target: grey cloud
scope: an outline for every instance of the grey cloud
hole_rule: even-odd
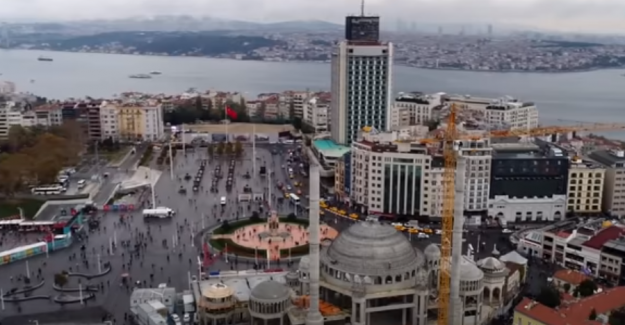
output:
[[[97,0],[93,1],[77,0],[0,0],[0,20],[28,19],[45,20],[65,20],[127,18],[125,17],[176,14],[186,14],[221,18],[260,21],[279,21],[297,19],[317,19],[340,22],[345,15],[358,13],[360,9],[360,0]],[[383,20],[393,21],[399,18],[410,21],[425,22],[463,23],[468,22],[491,23],[505,23],[543,28],[579,31],[619,31],[625,29],[625,1],[618,0],[423,0],[367,0],[366,12],[381,15]]]

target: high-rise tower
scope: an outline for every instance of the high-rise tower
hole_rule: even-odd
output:
[[[349,145],[356,139],[362,127],[369,126],[382,130],[390,129],[390,111],[392,96],[391,88],[392,81],[393,48],[391,43],[384,43],[379,40],[380,18],[376,16],[364,16],[364,1],[360,16],[347,16],[346,21],[345,40],[339,43],[332,58],[331,79],[332,102],[331,113],[332,120],[331,131],[332,137],[337,143]]]

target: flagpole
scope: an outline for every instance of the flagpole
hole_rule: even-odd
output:
[[[229,128],[228,123],[229,125],[228,114],[228,106],[226,105],[224,105],[224,111],[225,115],[224,115],[226,130],[226,142],[229,142]]]
[[[252,159],[253,163],[253,175],[256,175],[256,151],[255,140],[256,136],[255,135],[256,133],[255,126],[257,124],[253,123],[253,132],[252,137],[253,151],[253,155]]]

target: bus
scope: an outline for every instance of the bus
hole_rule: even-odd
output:
[[[36,187],[31,189],[31,193],[37,195],[58,195],[66,191],[66,188],[60,185],[56,184],[57,185],[45,185]]]
[[[289,196],[292,201],[296,204],[299,204],[300,203],[300,199],[296,194],[292,193],[290,193]]]

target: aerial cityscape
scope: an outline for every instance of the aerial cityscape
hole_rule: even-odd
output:
[[[575,72],[624,67],[625,47],[614,37],[583,37],[544,33],[498,32],[495,24],[461,25],[450,31],[440,25],[432,31],[400,18],[390,33],[380,16],[368,14],[363,0],[358,14],[346,14],[343,25],[312,20],[275,23],[160,17],[51,23],[13,22],[1,25],[0,76],[0,319],[1,325],[51,324],[218,325],[347,325],[625,325],[625,119],[614,103],[623,99],[607,90],[598,93],[605,101],[577,105],[591,112],[579,121],[572,105],[544,113],[571,84],[537,85],[523,73],[524,91],[514,87],[494,96],[458,91],[458,79],[420,89],[401,81],[412,68],[425,80],[428,69],[502,72]],[[327,87],[306,84],[293,65],[282,75],[277,65],[292,61],[316,61]],[[220,67],[208,71],[190,57],[228,59],[248,72],[240,75],[223,60]],[[90,84],[95,79],[105,91],[74,87],[69,97],[49,90]],[[109,80],[142,87],[105,94]],[[261,93],[250,91],[244,78],[269,84]],[[151,59],[157,56],[181,57],[163,69]],[[237,90],[222,88],[219,79],[240,80]],[[81,65],[101,66],[102,75],[78,71]],[[184,69],[194,69],[209,78],[184,77]],[[583,83],[574,93],[602,86]],[[128,63],[126,56],[151,63],[144,65]],[[120,58],[105,62],[102,57]]]

